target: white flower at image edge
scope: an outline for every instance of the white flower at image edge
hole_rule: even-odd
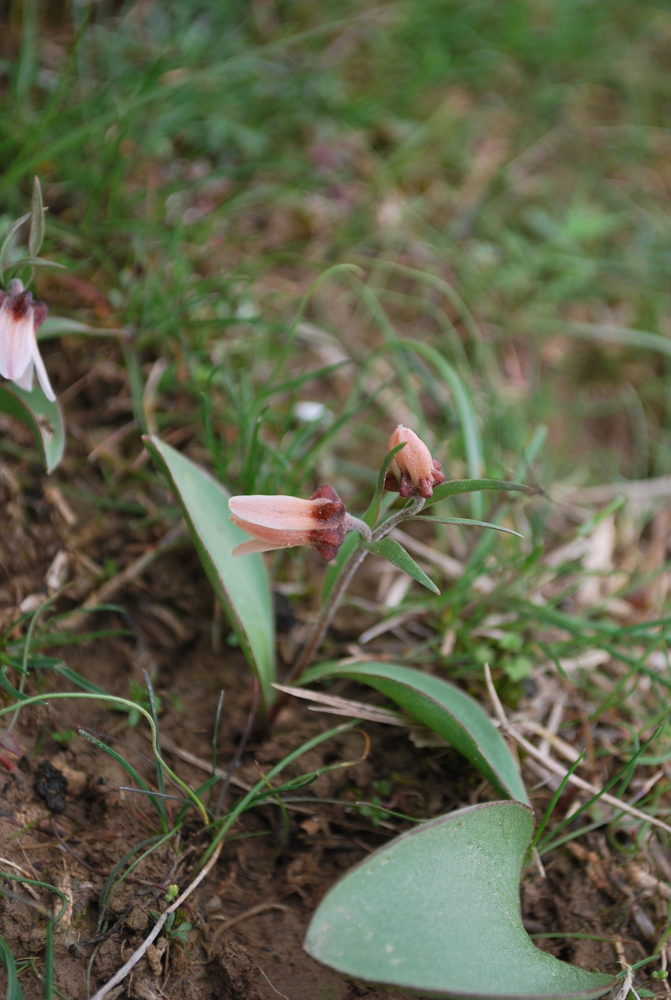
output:
[[[56,399],[37,345],[36,331],[47,316],[47,305],[33,301],[31,292],[24,290],[22,282],[16,278],[10,282],[6,292],[0,291],[0,375],[11,380],[18,386],[27,391],[32,391],[35,370],[40,385],[47,398],[52,401]]]

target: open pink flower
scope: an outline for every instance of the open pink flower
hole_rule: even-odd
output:
[[[52,401],[56,398],[38,348],[36,337],[36,331],[47,316],[47,306],[39,302],[33,302],[31,293],[24,290],[22,282],[18,278],[9,282],[8,292],[0,291],[0,375],[15,382],[19,387],[27,391],[32,391],[35,369],[41,387],[48,399]]]
[[[234,556],[304,545],[311,545],[323,559],[330,560],[335,557],[348,530],[361,524],[350,516],[335,490],[331,486],[323,485],[308,500],[284,495],[256,495],[231,497],[228,502],[232,521],[253,537],[251,541],[240,544],[233,552]]]
[[[440,469],[440,463],[432,459],[429,449],[414,431],[399,424],[390,437],[387,446],[387,452],[403,442],[404,446],[393,458],[386,475],[384,487],[387,491],[398,492],[403,498],[420,497],[428,499],[432,496],[434,487],[443,482],[445,478]]]

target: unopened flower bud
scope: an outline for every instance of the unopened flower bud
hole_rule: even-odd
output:
[[[399,424],[390,437],[387,446],[388,451],[403,443],[404,447],[394,456],[387,472],[384,486],[387,491],[398,492],[403,498],[422,497],[427,500],[432,496],[434,487],[443,482],[445,478],[439,462],[433,460],[428,448],[415,432]]]
[[[323,559],[330,560],[336,556],[347,532],[350,528],[358,526],[359,522],[348,514],[336,491],[330,485],[321,486],[309,499],[280,495],[271,496],[259,495],[231,497],[228,502],[232,521],[252,536],[252,540],[237,546],[233,553],[237,556],[303,545],[311,545]]]

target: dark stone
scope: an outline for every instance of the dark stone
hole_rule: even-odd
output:
[[[48,760],[44,760],[40,765],[35,779],[34,786],[35,793],[44,800],[49,810],[54,813],[64,812],[65,807],[65,792],[67,791],[68,783],[66,778],[61,771],[54,767]]]

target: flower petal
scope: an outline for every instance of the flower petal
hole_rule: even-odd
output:
[[[231,520],[244,531],[264,543],[268,543],[274,548],[280,548],[311,543],[312,531],[292,530],[285,527],[275,528],[242,519],[235,514],[231,513]]]
[[[25,316],[16,318],[11,305],[11,296],[6,296],[0,308],[0,374],[6,378],[16,380],[25,374],[31,360],[31,342],[34,336],[32,313],[28,312]]]
[[[267,552],[290,547],[298,543],[294,541],[287,543],[276,543],[268,542],[256,539],[253,539],[236,546],[233,550],[232,554],[234,557],[257,553]]]
[[[34,363],[39,383],[46,397],[51,401],[55,401],[56,397],[51,385],[46,369],[39,350],[34,331],[32,334],[33,343],[31,369],[32,376],[32,361]]]
[[[227,503],[236,523],[246,521],[249,526],[239,525],[251,533],[258,534],[258,528],[263,527],[280,532],[309,532],[320,526],[315,514],[315,505],[330,503],[327,499],[320,501],[307,500],[291,496],[277,495],[232,496]],[[303,544],[299,541],[293,544]]]
[[[33,388],[34,374],[34,365],[31,358],[27,367],[21,376],[13,378],[12,381],[20,388],[28,392],[31,392]]]

